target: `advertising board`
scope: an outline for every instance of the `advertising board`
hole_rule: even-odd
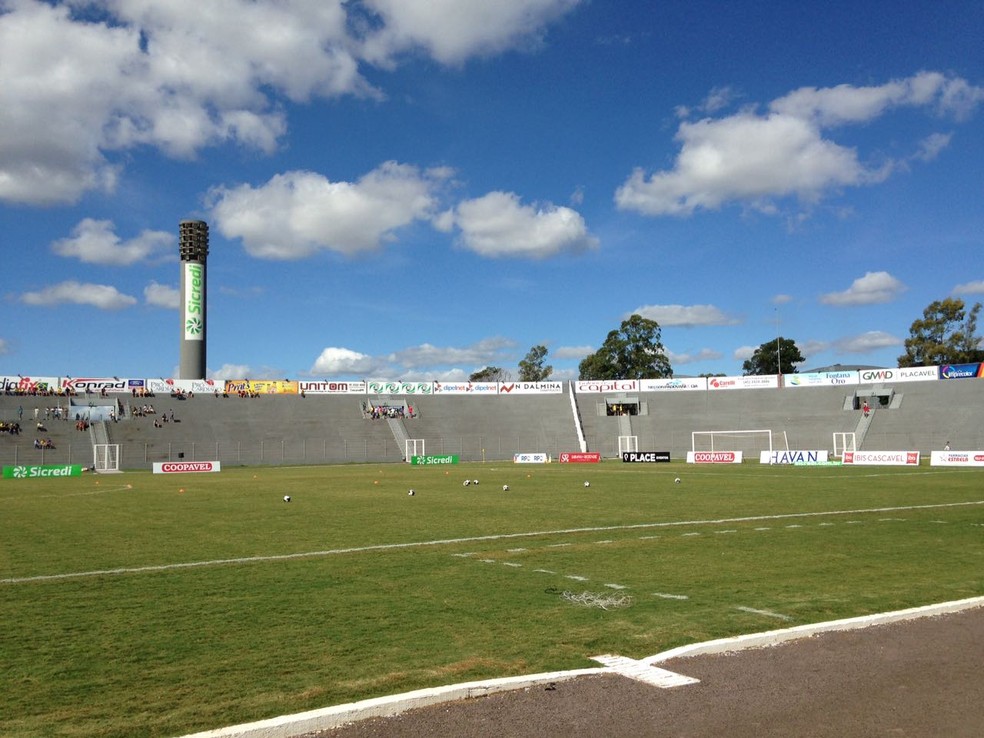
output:
[[[559,463],[600,463],[602,455],[598,452],[561,452],[558,457]]]
[[[82,476],[82,465],[16,465],[3,467],[2,478],[7,479],[27,479],[73,477]]]
[[[920,451],[845,451],[842,460],[845,465],[919,466],[920,461]]]
[[[984,451],[979,450],[975,451],[931,451],[930,466],[951,466],[974,467],[984,467]]]
[[[671,461],[670,451],[624,451],[621,455],[622,462],[627,463],[663,463]]]
[[[743,451],[691,451],[687,453],[687,463],[696,464],[711,464],[742,463],[743,455]]]
[[[545,453],[515,453],[513,459],[513,463],[542,464],[548,463],[548,455]]]
[[[828,464],[828,450],[780,450],[770,451],[764,450],[760,452],[760,463],[765,464],[788,464],[797,465]]]
[[[188,473],[212,473],[219,472],[221,468],[219,461],[202,461],[198,462],[157,462],[153,464],[153,474],[159,474]]]

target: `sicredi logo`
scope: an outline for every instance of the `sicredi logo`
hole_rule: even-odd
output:
[[[9,479],[30,479],[81,476],[81,465],[18,465],[3,467],[3,477]]]

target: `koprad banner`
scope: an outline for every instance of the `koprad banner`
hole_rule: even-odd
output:
[[[157,474],[186,473],[211,473],[220,471],[220,461],[202,461],[200,462],[159,462],[153,464],[153,473]]]
[[[455,464],[459,464],[459,455],[419,455],[411,456],[410,461],[411,465],[430,465]]]
[[[562,452],[558,457],[560,463],[600,463],[601,459],[601,452]]]
[[[687,453],[687,463],[698,464],[709,464],[742,463],[743,451],[704,451],[696,452],[692,451]]]
[[[3,479],[35,479],[42,478],[75,477],[82,475],[82,465],[35,465],[31,466],[21,465],[3,466]]]
[[[920,451],[845,451],[843,457],[843,464],[862,465],[873,465],[918,466],[920,462]]]

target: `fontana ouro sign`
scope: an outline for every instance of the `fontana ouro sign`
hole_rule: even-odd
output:
[[[220,461],[199,461],[197,462],[158,462],[153,464],[153,473],[158,474],[191,473],[211,473],[220,471]]]

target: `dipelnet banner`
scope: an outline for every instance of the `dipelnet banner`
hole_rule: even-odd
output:
[[[171,379],[147,379],[144,385],[147,391],[157,394],[170,394],[175,392],[201,394],[213,394],[217,391],[222,392],[225,388],[225,382],[205,379],[197,380]]]
[[[984,450],[979,450],[975,451],[931,451],[930,466],[984,467]]]
[[[4,466],[2,474],[4,479],[31,479],[73,477],[82,476],[82,465],[15,465],[13,466]]]
[[[893,466],[918,466],[920,462],[920,451],[845,451],[841,462],[846,465],[870,465]]]
[[[464,381],[462,382],[433,382],[433,394],[456,394],[479,395],[494,395],[498,394],[498,382],[478,382]]]

